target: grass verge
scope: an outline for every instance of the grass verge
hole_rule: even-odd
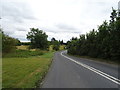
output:
[[[26,57],[22,56],[22,58],[14,57],[8,58],[10,57],[4,57],[2,63],[2,77],[3,75],[2,80],[2,84],[3,82],[2,87],[5,88],[34,88],[36,87],[38,83],[37,83],[38,81],[41,82],[51,63],[53,55],[53,52],[47,52],[44,54],[31,57]],[[24,54],[26,54],[25,52]]]
[[[6,54],[3,55],[3,59],[5,57],[10,58],[15,57],[19,58],[23,58],[24,57],[25,58],[33,56],[37,56],[45,54],[44,53],[44,51],[36,50],[37,51],[24,50],[15,50],[14,52]]]

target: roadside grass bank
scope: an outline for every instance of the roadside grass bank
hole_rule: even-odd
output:
[[[111,61],[113,60],[105,59],[97,58],[93,58],[89,56],[83,56],[75,55],[67,54],[69,55],[81,58],[85,59],[90,60],[101,62],[110,64],[115,65],[120,65],[120,62],[115,60]]]
[[[52,61],[52,59],[54,52],[49,51],[35,50],[34,51],[22,49],[23,50],[19,49],[14,52],[15,53],[10,53],[4,56],[2,60],[2,87],[5,88],[36,88],[38,84],[38,82],[40,83],[44,77],[49,68],[50,65]]]
[[[24,57],[25,58],[33,56],[37,56],[45,54],[44,53],[44,51],[38,50],[33,51],[27,50],[19,50],[19,49],[15,51],[14,52],[3,55],[3,59],[4,57],[7,58],[5,57],[10,58],[15,57],[19,58],[23,58]]]

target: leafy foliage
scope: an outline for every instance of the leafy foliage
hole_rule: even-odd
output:
[[[103,24],[98,27],[98,30],[94,30],[94,29],[85,35],[80,35],[80,38],[79,39],[75,38],[73,38],[69,41],[67,42],[67,46],[68,52],[69,54],[78,55],[87,55],[87,56],[103,58],[114,60],[119,60],[120,56],[120,18],[118,17],[117,16],[118,13],[113,8],[113,10],[110,17],[111,18],[110,22],[104,21]]]
[[[42,31],[42,30],[31,28],[30,30],[32,31],[28,32],[27,37],[27,39],[31,41],[31,48],[38,48],[43,50],[48,48],[48,44],[47,37],[48,37],[45,32]]]
[[[51,45],[53,45],[53,50],[58,51],[60,47],[60,42],[58,41],[54,38],[52,38],[51,41]]]
[[[60,46],[59,42],[58,41],[54,41],[53,50],[54,50],[58,51]]]
[[[26,45],[26,46],[31,44],[31,42],[21,42],[21,45]]]

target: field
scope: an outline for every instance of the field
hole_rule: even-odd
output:
[[[24,50],[28,50],[29,46],[27,45],[22,45],[20,46],[16,46],[17,49]]]
[[[18,51],[14,53],[6,55],[3,59],[2,62],[2,87],[5,88],[35,88],[38,84],[39,83],[41,82],[51,63],[54,52],[48,51],[42,51],[38,50],[32,51],[28,51],[26,46],[21,46],[23,47],[19,47]]]

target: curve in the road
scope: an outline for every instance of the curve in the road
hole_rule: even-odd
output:
[[[120,80],[110,75],[108,75],[108,74],[101,71],[92,67],[77,61],[62,54],[67,51],[63,51],[62,53],[61,51],[61,55],[73,62],[84,67],[85,68],[90,70],[100,75],[113,82],[119,85],[120,85]]]

